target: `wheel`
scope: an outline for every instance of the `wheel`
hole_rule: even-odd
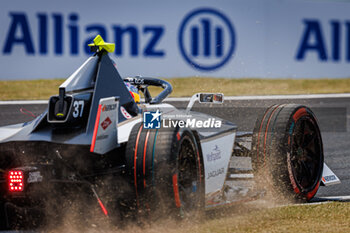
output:
[[[126,160],[127,168],[135,190],[135,207],[141,212],[156,216],[172,213],[179,216],[184,216],[188,213],[202,208],[204,201],[204,191],[203,170],[201,154],[194,134],[191,130],[175,128],[169,129],[144,129],[142,125],[138,124],[132,129],[126,149]]]
[[[253,131],[252,148],[251,154],[254,171],[261,176],[267,177],[277,192],[295,200],[310,200],[316,193],[319,187],[323,169],[324,158],[322,140],[316,117],[312,111],[307,107],[299,105],[288,104],[282,105],[274,105],[266,109],[266,111],[258,117]]]

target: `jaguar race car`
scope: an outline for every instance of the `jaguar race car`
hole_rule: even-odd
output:
[[[220,118],[191,110],[195,102],[208,107],[223,103],[225,97],[219,93],[198,93],[192,96],[186,109],[179,109],[163,101],[172,91],[172,86],[164,80],[139,76],[122,79],[108,53],[114,51],[114,44],[107,43],[98,35],[90,46],[94,54],[59,87],[59,95],[50,97],[47,110],[30,122],[0,128],[0,224],[2,229],[26,226],[36,227],[61,220],[68,209],[75,207],[75,211],[85,219],[90,215],[99,214],[110,221],[120,223],[123,219],[147,216],[170,216],[185,217],[194,211],[205,210],[241,202],[254,200],[264,195],[269,185],[276,193],[291,200],[307,201],[314,197],[320,185],[329,185],[339,183],[339,178],[324,164],[324,159],[321,135],[315,115],[309,107],[289,104],[273,105],[260,114],[252,132],[238,132],[236,124]],[[151,97],[149,86],[164,88],[156,97]],[[143,93],[143,99],[138,98],[139,93]]]

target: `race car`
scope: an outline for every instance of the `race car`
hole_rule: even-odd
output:
[[[261,113],[252,132],[239,132],[236,124],[212,115],[191,111],[195,102],[207,107],[222,104],[225,96],[220,93],[198,93],[193,95],[186,109],[178,109],[163,100],[172,92],[172,86],[165,80],[138,76],[122,79],[108,53],[114,52],[114,44],[107,43],[98,35],[90,46],[94,54],[59,87],[59,95],[49,98],[47,110],[30,122],[0,128],[0,228],[36,227],[61,220],[66,209],[77,206],[77,212],[86,217],[97,212],[118,225],[124,219],[171,215],[182,218],[196,211],[209,210],[213,208],[257,199],[265,194],[269,185],[278,194],[291,200],[308,201],[314,197],[320,185],[338,184],[341,180],[325,165],[321,135],[315,114],[306,106],[289,104],[273,105]],[[156,97],[151,97],[149,86],[164,88]],[[143,100],[138,96],[142,92]]]

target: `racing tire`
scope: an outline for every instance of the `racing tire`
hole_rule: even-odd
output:
[[[272,185],[275,191],[288,199],[296,201],[307,201],[314,197],[320,185],[320,181],[322,176],[324,159],[322,139],[315,114],[307,107],[300,105],[288,104],[282,105],[274,105],[266,109],[264,113],[259,116],[256,122],[253,133],[251,156],[254,170],[257,175],[264,178],[259,184],[267,183]]]
[[[139,213],[147,214],[156,218],[169,215],[174,216],[185,217],[191,215],[196,211],[202,209],[204,202],[204,187],[202,158],[199,146],[195,135],[190,129],[178,128],[145,129],[142,124],[137,124],[132,129],[126,149],[126,163],[128,172],[135,190],[135,206]]]

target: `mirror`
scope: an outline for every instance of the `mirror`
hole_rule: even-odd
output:
[[[200,93],[199,100],[200,103],[223,103],[223,94],[219,93]]]

